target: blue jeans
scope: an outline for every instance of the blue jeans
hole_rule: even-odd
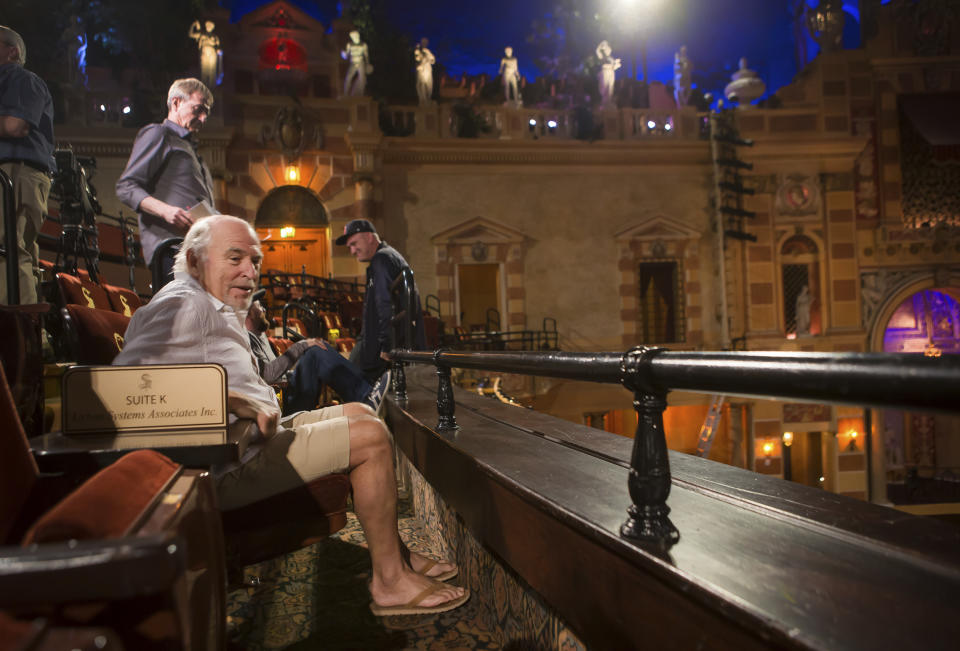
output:
[[[370,392],[372,387],[363,376],[359,368],[343,357],[335,350],[318,346],[312,346],[299,358],[293,372],[290,383],[286,391],[285,407],[284,413],[315,409],[322,384],[326,384],[333,388],[343,402],[356,402],[365,398]]]

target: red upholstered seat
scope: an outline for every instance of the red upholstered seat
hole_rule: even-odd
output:
[[[15,403],[7,381],[4,368],[0,364],[0,426],[4,430],[0,434],[0,460],[4,469],[0,473],[0,545],[8,538],[27,500],[37,481],[39,471],[20,421]]]
[[[56,276],[66,304],[78,305],[105,310],[113,310],[112,305],[105,289],[95,283],[64,273],[60,273]]]
[[[132,290],[114,285],[104,284],[103,287],[107,294],[113,311],[123,315],[129,317],[143,304],[138,295]]]
[[[127,454],[89,479],[77,490],[73,492],[35,522],[22,541],[23,547],[31,544],[69,540],[90,540],[118,538],[128,534],[131,526],[138,521],[138,516],[151,505],[155,497],[178,472],[179,466],[159,452],[141,448]]]
[[[204,471],[186,470],[155,451],[138,450],[122,457],[67,494],[69,483],[53,475],[39,475],[22,429],[2,367],[0,367],[0,567],[0,609],[26,621],[55,612],[57,627],[85,626],[89,620],[114,630],[126,649],[221,649],[224,640],[225,578],[222,533],[211,477]],[[24,633],[15,622],[9,630],[0,630],[0,649],[9,634]],[[28,646],[39,649],[71,649],[74,644],[53,646]],[[82,541],[80,545],[63,544],[76,538]],[[95,648],[120,648],[100,645]]]
[[[109,310],[94,309],[77,305],[67,305],[65,309],[69,317],[76,340],[74,353],[79,364],[110,364],[122,348],[124,341],[123,337],[131,318]]]

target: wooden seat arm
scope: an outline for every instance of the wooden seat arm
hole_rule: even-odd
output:
[[[20,609],[38,606],[98,600],[118,600],[157,593],[168,588],[184,574],[186,566],[186,549],[179,537],[170,531],[151,535],[95,541],[48,543],[27,547],[0,547],[0,609]]]

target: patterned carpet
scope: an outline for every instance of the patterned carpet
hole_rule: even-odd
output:
[[[373,615],[368,606],[370,598],[366,585],[371,568],[360,525],[350,512],[347,526],[329,539],[285,556],[246,569],[246,578],[261,576],[265,582],[256,587],[236,590],[228,594],[229,634],[233,648],[251,651],[284,649],[302,651],[318,649],[502,649],[491,634],[482,628],[482,601],[474,595],[466,605],[451,612],[433,616],[398,616],[382,618]],[[399,527],[404,539],[412,549],[436,556],[442,553],[421,527],[411,511],[411,504],[408,498],[402,500]],[[534,648],[510,644],[511,649]]]
[[[585,651],[586,647],[524,581],[487,551],[473,536],[458,515],[448,507],[425,479],[400,455],[398,461],[401,480],[398,529],[409,548],[432,557],[454,560],[461,572],[451,583],[468,587],[473,594],[465,606],[440,615],[376,617],[370,612],[367,584],[371,567],[363,533],[354,514],[348,512],[348,523],[341,531],[320,543],[245,569],[245,579],[262,578],[260,586],[238,589],[227,594],[228,634],[231,651],[306,650],[476,649]]]

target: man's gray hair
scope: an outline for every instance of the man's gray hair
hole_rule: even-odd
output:
[[[214,99],[213,94],[204,83],[195,78],[186,78],[182,79],[177,79],[170,87],[168,92],[167,105],[168,110],[172,109],[173,100],[178,98],[182,100],[188,100],[193,94],[198,92],[202,94],[204,98],[204,102],[208,107],[212,107]]]
[[[26,46],[21,36],[15,31],[5,26],[0,25],[0,40],[10,46],[18,48],[18,58],[14,61],[22,66],[26,63]]]
[[[178,272],[190,273],[187,257],[188,253],[192,251],[199,265],[203,266],[206,262],[213,227],[222,222],[229,221],[239,222],[246,226],[250,234],[255,241],[259,242],[259,238],[255,230],[247,221],[235,216],[223,215],[214,215],[201,219],[194,223],[187,233],[179,251],[176,255],[173,270]]]

